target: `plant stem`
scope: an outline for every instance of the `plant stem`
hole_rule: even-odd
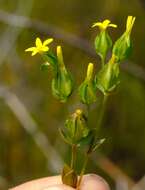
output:
[[[104,95],[103,99],[102,106],[100,113],[100,114],[97,125],[96,129],[98,129],[96,131],[98,132],[102,124],[102,123],[104,116],[106,108],[106,104],[108,99],[108,95]]]
[[[102,67],[103,67],[105,63],[105,59],[102,57],[101,56],[101,61]]]
[[[76,152],[77,148],[76,145],[72,145],[72,151],[71,164],[71,169],[74,169],[75,165],[76,157]]]
[[[83,165],[80,175],[80,177],[77,184],[77,190],[80,190],[80,186],[83,176],[84,175],[87,164],[88,163],[89,155],[87,152],[86,155]]]

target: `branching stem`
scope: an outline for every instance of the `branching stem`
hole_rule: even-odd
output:
[[[98,129],[96,131],[98,132],[102,124],[102,123],[104,116],[106,108],[107,101],[108,99],[108,95],[104,95],[102,104],[102,108],[100,110],[100,114],[97,125],[96,129]]]
[[[85,158],[82,168],[78,182],[77,186],[77,190],[80,190],[80,186],[83,176],[85,172],[88,161],[89,157],[90,154],[87,153],[85,157]]]

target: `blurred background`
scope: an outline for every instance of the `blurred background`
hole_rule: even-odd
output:
[[[63,163],[69,161],[70,148],[64,144],[58,133],[58,128],[63,127],[66,117],[78,107],[84,107],[80,103],[77,94],[77,87],[66,105],[58,102],[51,94],[50,80],[51,78],[50,72],[42,72],[40,69],[41,60],[40,56],[31,57],[30,54],[24,52],[24,49],[33,46],[35,38],[39,36],[42,40],[52,36],[56,41],[51,45],[52,49],[58,44],[62,45],[64,53],[64,59],[68,69],[72,71],[72,73],[76,80],[76,86],[78,86],[85,77],[88,62],[95,62],[96,72],[100,66],[100,59],[95,55],[93,41],[98,29],[91,29],[92,22],[108,18],[114,23],[118,25],[118,29],[109,30],[114,42],[119,37],[124,30],[127,16],[132,15],[137,17],[132,33],[132,37],[134,46],[132,55],[129,61],[122,64],[121,83],[118,89],[110,98],[107,105],[106,113],[101,130],[101,136],[107,139],[103,146],[92,156],[86,172],[99,174],[107,180],[113,190],[141,190],[145,189],[145,0],[79,0],[40,0],[0,0],[0,189],[5,190],[26,181],[46,176],[58,174],[61,170]],[[101,97],[99,95],[97,103],[91,106],[91,125],[95,126],[100,107]],[[78,155],[80,160],[82,155]],[[81,165],[79,163],[78,172]]]

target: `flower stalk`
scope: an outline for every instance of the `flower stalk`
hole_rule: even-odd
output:
[[[86,153],[83,165],[81,170],[79,179],[77,185],[77,190],[80,190],[80,186],[82,181],[83,176],[85,172],[89,158],[90,154],[88,153]]]
[[[72,148],[72,153],[71,162],[70,167],[71,165],[71,169],[75,169],[76,156],[77,152],[77,146],[76,145],[72,145],[71,150]]]

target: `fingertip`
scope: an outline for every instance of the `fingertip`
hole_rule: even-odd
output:
[[[88,174],[84,176],[82,180],[82,182],[80,188],[82,190],[89,190],[87,189],[92,190],[110,190],[108,183],[101,177],[97,175],[93,174]]]
[[[43,190],[43,188],[50,186],[57,185],[62,183],[61,181],[61,177],[59,176],[55,176],[51,177],[47,177],[35,180],[30,181],[20,185],[16,187],[14,187],[8,190],[38,190],[42,189]]]
[[[74,188],[72,188],[66,185],[60,184],[61,185],[50,186],[44,189],[41,190],[74,190]]]

